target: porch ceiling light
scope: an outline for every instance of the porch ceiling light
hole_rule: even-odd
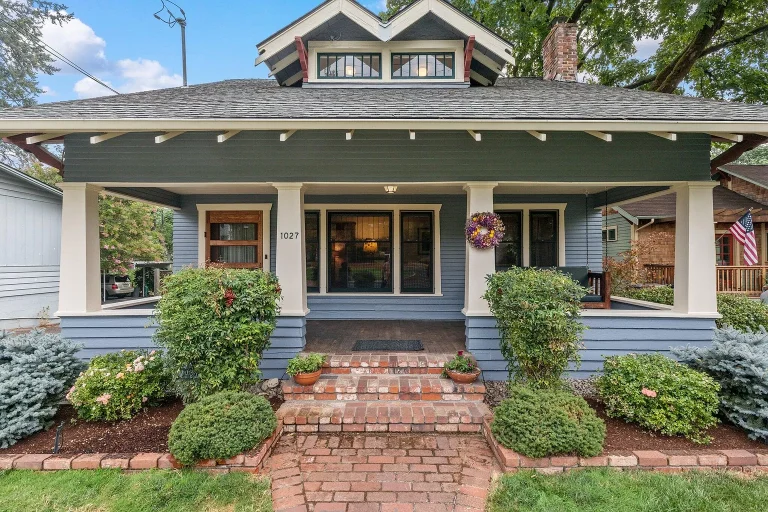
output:
[[[384,188],[387,194],[394,194],[397,190],[397,186],[392,185],[388,185],[384,187]]]

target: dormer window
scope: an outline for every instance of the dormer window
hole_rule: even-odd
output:
[[[409,53],[392,53],[392,79],[398,79],[441,78],[452,79],[455,77],[454,68],[454,53],[421,53],[417,54]]]
[[[381,79],[381,53],[318,53],[318,78],[327,79]]]

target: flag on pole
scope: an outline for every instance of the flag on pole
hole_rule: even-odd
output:
[[[744,246],[744,259],[747,266],[755,265],[758,260],[755,234],[753,220],[750,210],[737,221],[733,224],[729,230],[736,240]]]

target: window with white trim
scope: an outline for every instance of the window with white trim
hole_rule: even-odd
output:
[[[618,231],[617,226],[602,227],[602,242],[614,242],[618,241]]]
[[[566,204],[496,204],[494,210],[501,218],[505,225],[505,237],[495,250],[496,270],[503,271],[514,266],[531,267],[556,267],[565,265],[565,234],[563,228],[563,221]]]

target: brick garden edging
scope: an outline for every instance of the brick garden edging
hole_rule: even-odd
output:
[[[125,470],[178,469],[182,467],[170,453],[109,454],[103,453],[91,454],[0,454],[0,470],[20,469],[33,470],[75,470],[117,468]],[[272,436],[263,442],[256,454],[240,454],[228,459],[202,461],[193,468],[224,473],[232,471],[238,471],[256,473],[263,469],[265,461],[283,432],[282,422],[278,421],[277,427]]]
[[[699,469],[723,469],[731,471],[756,472],[768,472],[768,453],[754,453],[743,449],[731,450],[715,450],[709,453],[682,455],[669,455],[660,451],[650,450],[631,451],[632,455],[607,453],[596,457],[556,456],[540,458],[528,458],[500,445],[491,433],[490,424],[491,418],[486,418],[483,424],[483,433],[503,471],[514,472],[523,469],[532,469],[540,473],[553,474],[590,467],[607,467],[617,470],[648,470],[673,473]]]

